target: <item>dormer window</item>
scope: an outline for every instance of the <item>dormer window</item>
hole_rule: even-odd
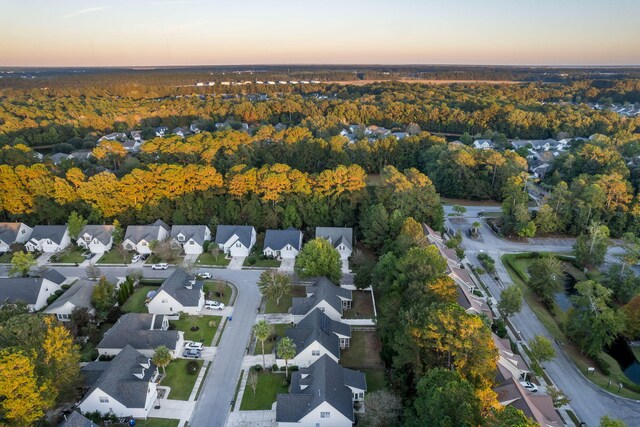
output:
[[[185,236],[181,234],[180,233],[177,237],[177,239],[180,243],[181,242],[185,241]]]
[[[85,242],[90,242],[91,240],[91,236],[87,235],[85,235],[84,238]]]

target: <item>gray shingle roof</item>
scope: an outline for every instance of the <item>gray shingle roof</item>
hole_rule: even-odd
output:
[[[9,303],[14,303],[20,301],[24,302],[27,304],[36,304],[38,296],[43,285],[44,279],[42,278],[0,278],[0,305],[6,302]]]
[[[55,269],[51,269],[46,272],[43,277],[50,281],[60,285],[66,280],[66,277],[59,272],[59,271]]]
[[[342,301],[341,297],[345,299],[352,299],[352,292],[348,290],[335,285],[325,277],[321,277],[312,285],[306,287],[307,294],[313,294],[308,297],[294,297],[292,300],[292,315],[305,315],[320,302],[324,300],[340,313],[342,313]]]
[[[192,239],[197,243],[202,246],[205,240],[207,228],[207,226],[203,225],[173,225],[171,231],[171,238],[177,240],[177,236],[181,234],[185,236],[184,242],[188,241]]]
[[[331,319],[319,309],[315,309],[294,327],[286,330],[285,335],[293,340],[296,345],[296,350],[298,354],[314,342],[318,342],[338,359],[340,358],[340,341],[336,333],[351,338],[351,333],[350,326]]]
[[[267,230],[265,235],[264,244],[264,249],[269,248],[273,250],[282,250],[288,243],[297,250],[301,250],[301,240],[302,232],[293,228],[289,228],[285,230]]]
[[[176,343],[179,337],[179,332],[176,330],[170,330],[164,331],[160,329],[152,329],[152,322],[155,322],[158,317],[161,319],[164,316],[144,313],[129,313],[122,316],[104,336],[102,340],[97,346],[98,349],[114,349],[123,348],[129,345],[138,350],[149,350],[154,349],[160,346],[164,346],[171,350],[176,348]],[[154,323],[153,326],[157,327],[158,323]]]
[[[52,241],[57,244],[60,244],[67,230],[67,225],[38,225],[34,227],[33,232],[31,236],[31,240],[39,241],[44,239],[48,239]]]
[[[277,395],[276,422],[298,422],[325,401],[350,420],[354,421],[352,393],[348,386],[351,385],[366,390],[366,380],[363,373],[347,369],[342,367],[328,356],[324,355],[309,367],[292,373],[291,380],[290,394],[281,394]]]
[[[223,244],[227,242],[234,234],[238,237],[238,239],[245,247],[249,248],[251,244],[251,239],[254,227],[250,226],[222,225],[218,225],[216,229],[216,233],[215,242],[218,244]]]
[[[152,224],[148,225],[132,225],[127,227],[125,235],[123,240],[129,240],[137,244],[143,240],[150,242],[154,240],[158,240],[159,238],[160,229],[163,228],[169,233],[170,229],[168,225],[160,220],[158,220]]]
[[[92,307],[91,300],[94,288],[98,282],[85,280],[82,280],[76,283],[50,305],[46,308],[45,312],[49,313],[63,306],[68,302],[79,308],[86,308],[91,311]]]
[[[10,245],[16,241],[17,235],[22,224],[18,222],[14,223],[2,222],[4,223],[0,223],[0,241]]]
[[[54,164],[58,164],[62,161],[68,159],[69,155],[70,154],[62,153],[56,153],[52,155],[51,154],[50,158]]]
[[[87,394],[88,395],[98,388],[106,393],[112,398],[129,408],[143,408],[146,402],[148,385],[156,371],[156,366],[151,363],[149,359],[130,346],[126,346],[106,367],[102,374],[94,384]],[[140,379],[134,376],[133,372],[138,372],[142,373],[143,368],[143,364],[149,364],[149,368],[144,369],[144,377]]]
[[[326,239],[330,241],[332,245],[336,248],[342,243],[346,245],[348,249],[352,249],[353,233],[353,229],[345,227],[316,227],[316,237],[321,237]]]
[[[87,233],[91,238],[91,240],[96,239],[105,245],[108,245],[111,240],[111,237],[114,229],[114,225],[85,225],[78,236],[81,238]]]
[[[73,411],[67,418],[59,427],[98,427],[97,425],[77,411]]]
[[[204,281],[200,280],[196,280],[195,284],[191,286],[190,281],[196,277],[188,274],[184,269],[177,268],[170,277],[164,281],[158,290],[158,294],[162,289],[184,306],[189,307],[194,307],[198,305],[200,298],[200,292],[203,288]],[[188,284],[192,289],[187,288]]]

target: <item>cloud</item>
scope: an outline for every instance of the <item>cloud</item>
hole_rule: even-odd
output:
[[[95,12],[104,10],[109,8],[106,6],[103,6],[99,7],[95,7],[82,9],[71,13],[62,17],[63,19],[67,19],[80,15]]]
[[[167,0],[163,1],[155,1],[151,3],[154,5],[179,5],[196,4],[200,4],[205,3],[204,1],[200,0]]]

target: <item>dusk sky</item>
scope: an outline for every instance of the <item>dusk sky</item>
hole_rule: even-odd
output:
[[[258,64],[466,64],[581,65],[640,65],[640,0],[313,0],[245,0],[223,1],[173,0],[0,0],[0,66],[124,66]]]

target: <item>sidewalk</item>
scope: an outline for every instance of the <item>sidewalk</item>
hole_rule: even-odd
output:
[[[250,356],[245,356],[242,364],[243,374],[240,385],[237,395],[233,410],[235,412],[239,412],[244,393],[247,383],[248,375],[252,366],[258,365],[258,364],[262,366],[263,359],[263,355],[252,355]],[[266,354],[265,357],[265,362],[266,366],[271,366],[276,363],[275,354]]]
[[[207,372],[207,369],[212,362],[205,360],[195,382],[191,393],[188,399],[189,402],[194,402],[200,388],[201,383],[202,383]]]

